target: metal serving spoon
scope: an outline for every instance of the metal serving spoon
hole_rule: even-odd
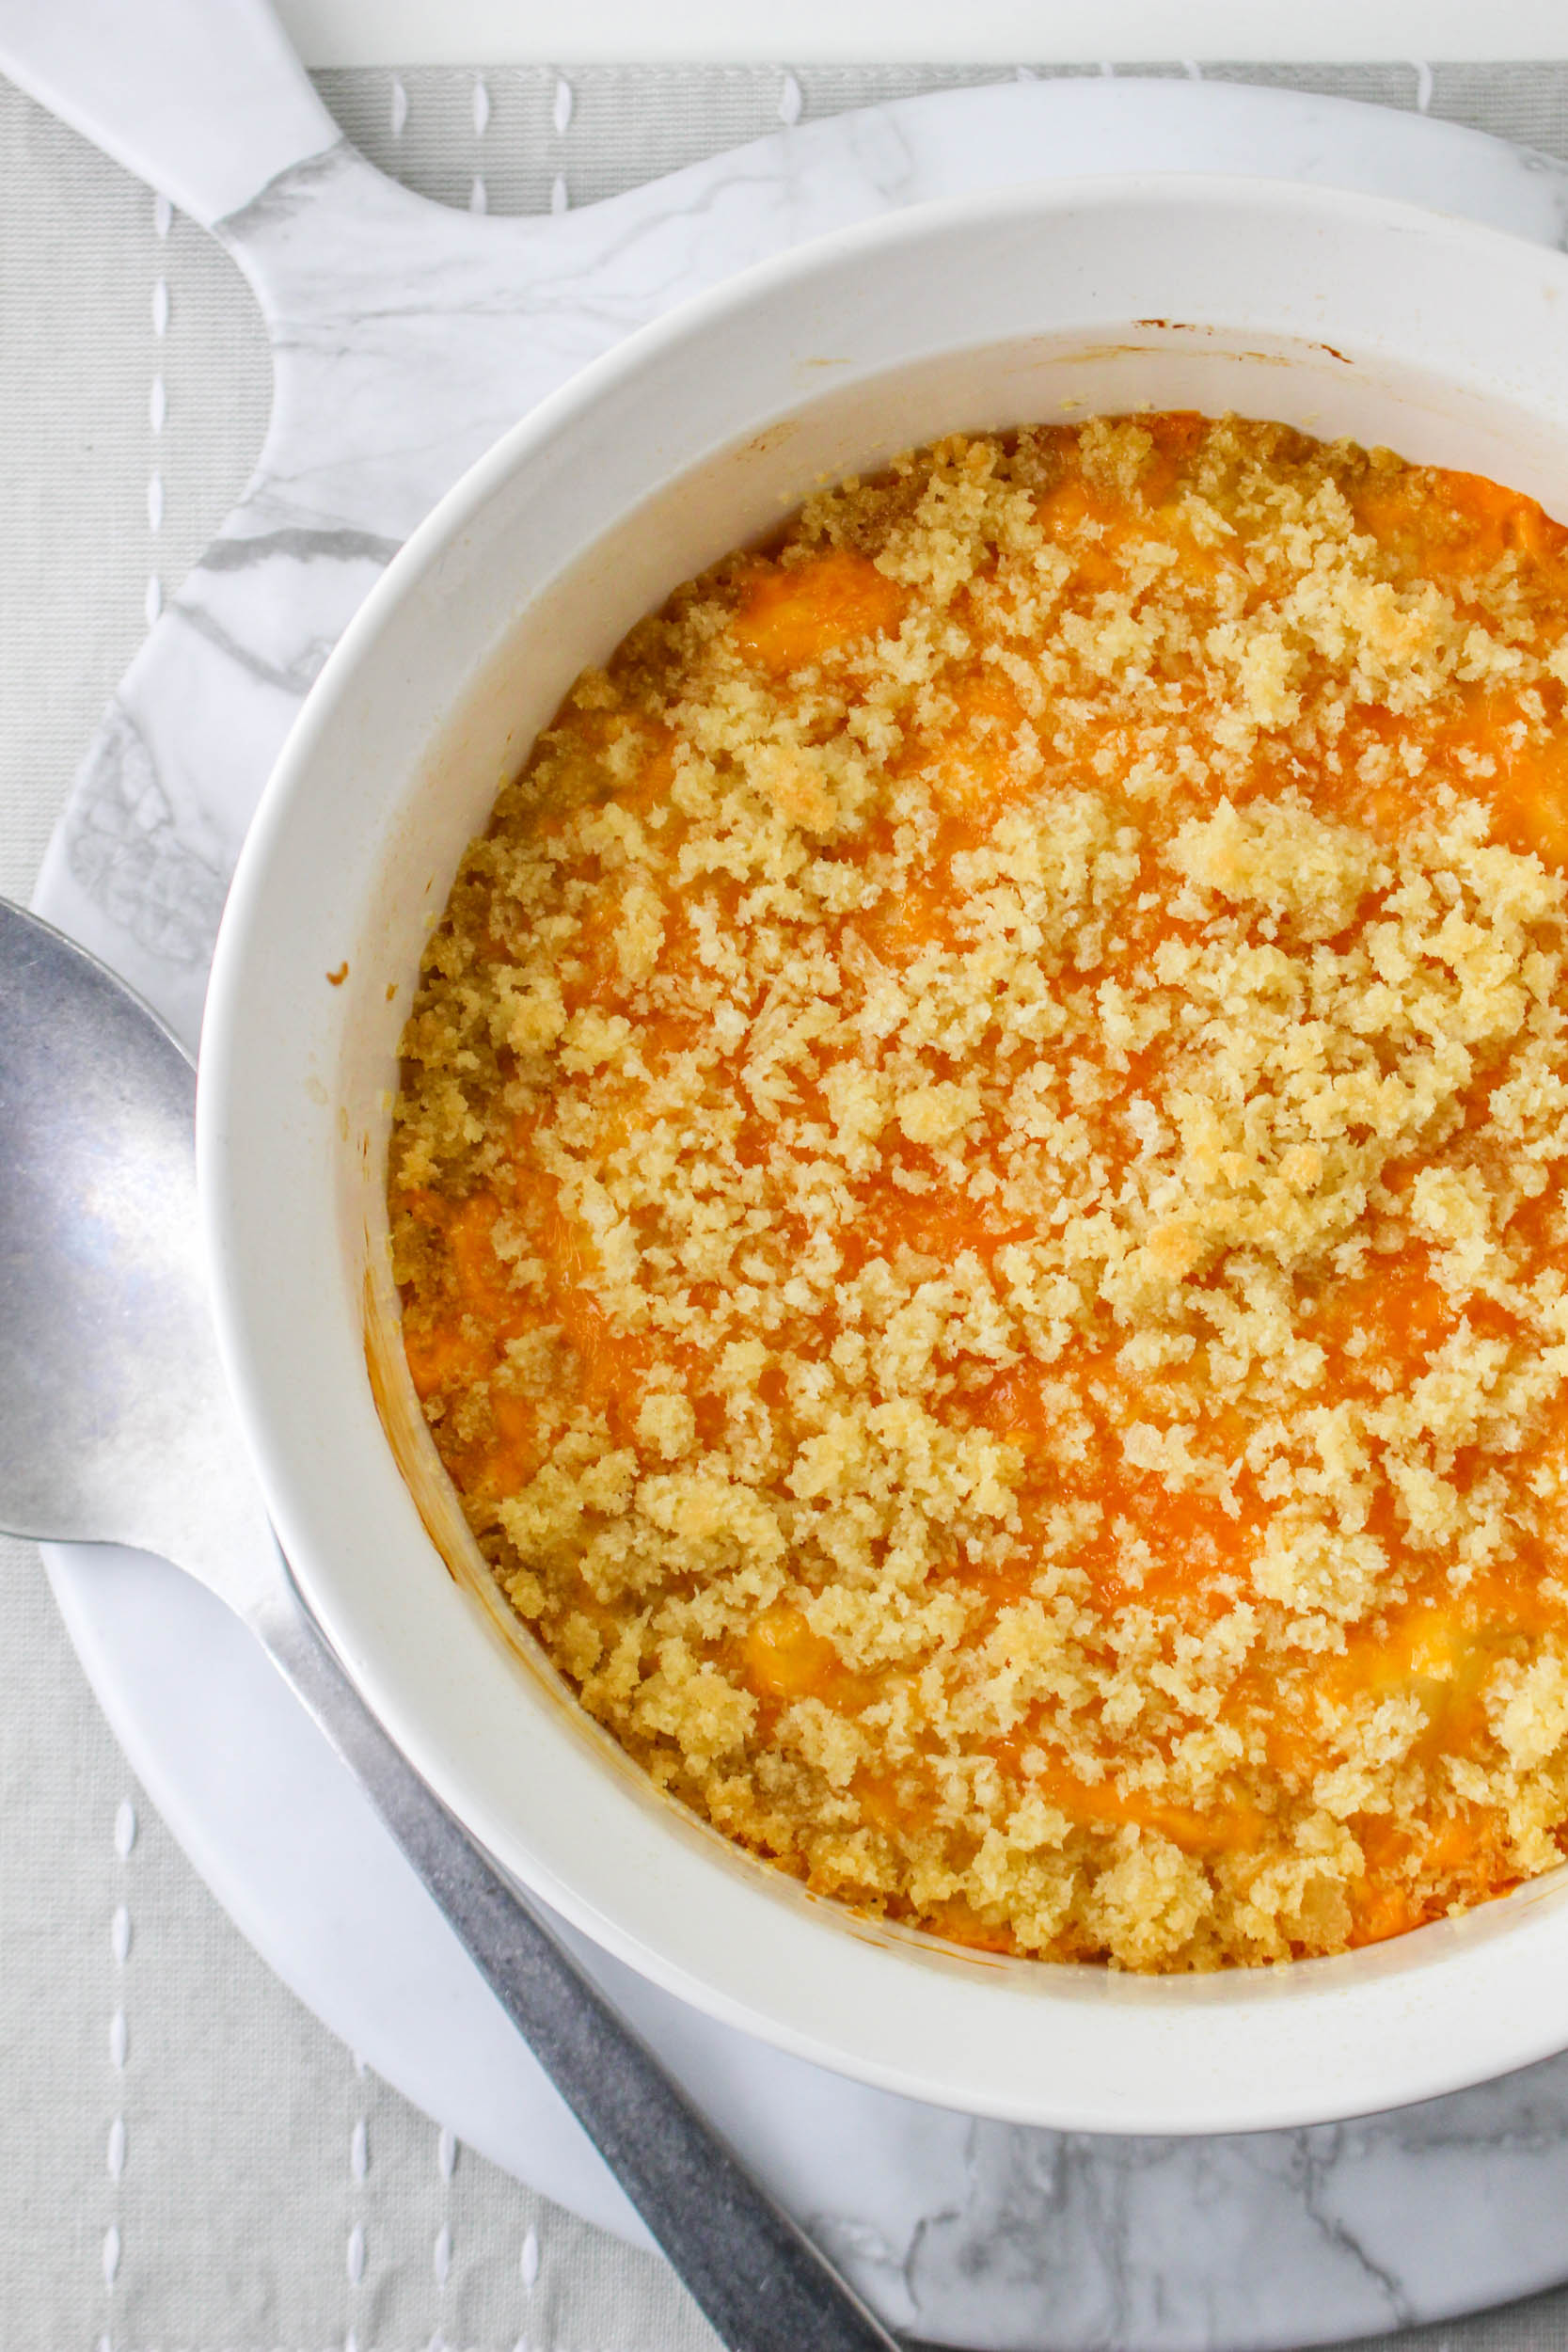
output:
[[[193,1067],[155,1016],[106,969],[50,927],[0,899],[0,1527],[33,1538],[123,1544],[170,1558],[245,1620],[362,1785],[474,1962],[731,2352],[896,2352],[893,2339],[700,2114],[524,1899],[475,1848],[370,1714],[309,1616],[264,1517],[212,1338],[196,1209]]]

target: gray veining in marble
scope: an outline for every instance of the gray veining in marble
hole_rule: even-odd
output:
[[[0,65],[214,228],[256,288],[276,354],[276,410],[254,482],[148,639],[88,748],[38,890],[40,909],[108,959],[192,1038],[229,876],[270,765],[313,677],[381,569],[434,501],[508,424],[584,364],[673,304],[805,237],[911,202],[1047,174],[1196,167],[1322,180],[1433,203],[1558,246],[1568,240],[1568,176],[1556,165],[1459,129],[1291,94],[1171,84],[1029,83],[916,100],[800,128],[578,214],[519,223],[445,212],[395,187],[336,136],[258,0],[229,0],[199,68],[186,38],[196,0],[145,0],[133,33],[88,0],[4,0]],[[604,1962],[603,1975],[716,2114],[895,2323],[935,2342],[1021,2352],[1291,2346],[1377,2330],[1521,2294],[1568,2272],[1568,2058],[1401,2115],[1249,2139],[1099,2140],[974,2122],[853,2087],[714,2025]],[[411,1970],[371,1986],[388,2014],[438,1980],[455,2017],[447,2112],[465,2137],[551,2187],[550,2147],[567,2177],[586,2179],[584,2160],[526,2056],[497,2035],[318,1750],[244,1642],[204,1624],[178,1581],[150,1563],[114,1604],[65,1556],[55,1573],[70,1624],[119,1731],[178,1830],[214,1851],[256,1838],[231,1873],[252,1899],[235,1911],[287,1971],[277,1917],[351,1868]],[[239,1714],[279,1794],[311,1823],[276,1888],[245,1788],[190,1794],[178,1761],[200,1724],[151,1718],[133,1609],[204,1662],[203,1704]],[[69,39],[73,7],[95,19],[91,43]],[[603,2185],[584,2204],[625,2223]]]

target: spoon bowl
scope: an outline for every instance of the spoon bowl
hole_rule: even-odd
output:
[[[193,1146],[196,1072],[171,1034],[108,970],[41,921],[0,900],[0,1516],[16,1534],[70,1540],[114,1540],[167,1556],[245,1615],[273,1549],[212,1335],[197,1211]]]

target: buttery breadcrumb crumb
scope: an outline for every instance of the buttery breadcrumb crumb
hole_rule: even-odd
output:
[[[1497,485],[1264,424],[1171,414],[947,441],[811,499],[779,542],[689,582],[576,688],[464,860],[407,1023],[388,1184],[408,1360],[436,1442],[499,1581],[562,1674],[660,1787],[816,1890],[974,1945],[1149,1971],[1275,1962],[1391,1935],[1554,1866],[1568,1820],[1568,1594],[1559,1565],[1568,1508],[1568,533]]]

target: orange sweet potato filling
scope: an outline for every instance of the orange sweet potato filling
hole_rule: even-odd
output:
[[[394,1130],[389,1195],[408,1362],[436,1442],[495,1573],[563,1675],[657,1782],[757,1853],[846,1902],[990,1948],[1161,1970],[1276,1961],[1381,1939],[1496,1894],[1556,1863],[1568,1813],[1568,1591],[1560,1576],[1568,1440],[1563,1171],[1568,1165],[1568,532],[1497,485],[1259,424],[1170,414],[948,442],[812,500],[777,547],[718,565],[580,680],[467,856],[423,964]]]

